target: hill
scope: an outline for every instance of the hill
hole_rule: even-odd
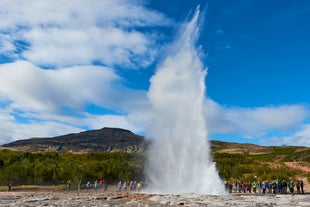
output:
[[[117,151],[130,152],[143,152],[146,148],[146,143],[143,137],[135,134],[128,130],[117,128],[108,128],[106,127],[101,129],[95,130],[91,130],[78,133],[74,133],[60,136],[45,138],[33,138],[22,140],[17,141],[2,145],[2,147],[9,148],[21,151],[38,152],[106,152],[104,151],[113,152]]]
[[[4,148],[21,151],[32,152],[132,152],[143,152],[146,150],[149,143],[145,137],[135,134],[129,130],[118,128],[111,128],[106,127],[96,130],[91,130],[54,137],[42,138],[33,138],[15,141],[1,146],[3,150]],[[310,148],[306,147],[290,146],[261,146],[253,144],[245,143],[224,142],[215,140],[210,141],[212,152],[214,153],[243,154],[256,157],[256,159],[260,159],[265,161],[269,160],[278,161],[310,161]]]

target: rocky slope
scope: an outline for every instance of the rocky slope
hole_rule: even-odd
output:
[[[33,138],[15,141],[1,146],[0,149],[9,149],[21,151],[38,152],[110,152],[114,151],[133,152],[144,152],[150,142],[150,140],[145,139],[145,137],[137,135],[130,131],[125,129],[117,128],[110,128],[106,127],[101,129],[95,130],[84,131],[79,133],[73,133],[65,135],[53,137],[43,138]],[[215,141],[211,141],[211,147],[212,149],[224,146],[227,142]]]
[[[98,130],[91,130],[78,133],[74,133],[55,137],[45,138],[35,138],[20,140],[10,143],[4,145],[1,147],[11,148],[23,151],[40,152],[45,152],[49,151],[62,152],[66,151],[77,152],[88,152],[111,151],[138,152],[143,152],[146,148],[146,143],[143,137],[135,134],[128,130],[116,128],[103,128]]]
[[[115,151],[130,152],[144,152],[151,141],[142,136],[140,136],[128,130],[119,128],[108,128],[106,127],[98,130],[91,130],[78,133],[74,133],[55,137],[43,138],[35,138],[20,140],[0,146],[0,149],[9,149],[21,151],[38,152],[111,152]],[[267,154],[274,154],[274,157],[287,154],[286,156],[294,154],[296,160],[309,160],[310,156],[310,149],[307,147],[297,147],[290,146],[282,147],[262,146],[246,143],[222,142],[223,141],[210,140],[212,152],[235,154],[236,153],[252,155]]]

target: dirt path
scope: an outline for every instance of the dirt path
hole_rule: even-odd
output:
[[[304,173],[310,173],[310,167],[308,166],[306,166],[303,164],[295,162],[285,162],[286,165],[291,168],[297,169],[303,172]]]

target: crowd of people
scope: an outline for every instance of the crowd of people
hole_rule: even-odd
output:
[[[128,191],[126,190],[134,191],[138,191],[138,192],[142,190],[142,189],[146,189],[150,187],[150,182],[146,181],[142,182],[144,181],[136,182],[138,181],[128,180],[126,181],[119,181],[118,185],[118,189],[119,193],[121,191]]]
[[[291,180],[287,182],[286,180],[278,181],[280,180],[268,181],[260,181],[246,182],[237,180],[230,182],[226,182],[225,185],[226,190],[230,193],[245,193],[252,194],[250,193],[259,194],[286,194],[288,193],[293,194],[297,193],[298,194],[304,194],[304,184],[303,180],[299,180],[295,181]],[[140,181],[138,182],[134,180],[128,180],[126,181],[119,181],[115,190],[119,192],[124,191],[134,191],[139,192],[143,190],[147,189],[151,187],[151,182],[145,181]],[[86,184],[86,190],[89,191],[93,188],[96,192],[98,189],[102,189],[107,192],[108,186],[108,182],[104,180],[95,180],[92,184],[89,180]],[[71,190],[71,183],[72,182],[68,181],[67,190]],[[78,190],[82,189],[81,188],[81,181],[79,181],[78,186]]]
[[[93,186],[89,180],[86,184],[86,190],[88,191],[93,187],[94,190],[96,191],[100,188],[104,190],[105,191],[107,191],[108,187],[108,183],[107,181],[102,179],[103,180],[95,180],[93,184]]]
[[[146,181],[140,181],[138,182],[134,180],[129,180],[125,181],[119,181],[117,185],[117,190],[118,192],[125,191],[136,191],[138,192],[144,189],[146,189],[150,187],[150,182]],[[92,183],[89,181],[88,180],[85,186],[87,191],[89,191],[92,189],[96,191],[99,189],[104,189],[102,190],[107,191],[108,187],[108,183],[107,181],[102,179],[103,180],[96,180]],[[67,183],[67,189],[69,192],[72,188],[72,185],[70,179]],[[81,179],[78,184],[78,190],[79,190],[83,187],[82,184]]]
[[[250,193],[267,194],[265,193],[274,194],[286,194],[288,193],[293,194],[297,193],[298,194],[304,194],[304,185],[303,180],[299,180],[295,181],[291,180],[287,182],[286,180],[278,181],[280,180],[268,181],[263,181],[245,182],[237,180],[236,180],[232,182],[226,182],[225,185],[226,190],[231,193]]]

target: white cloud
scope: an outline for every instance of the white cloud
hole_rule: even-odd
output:
[[[136,117],[145,117],[147,113],[141,112],[148,104],[143,90],[132,90],[123,85],[123,80],[113,68],[142,68],[152,64],[157,55],[159,46],[158,41],[163,36],[152,28],[156,26],[170,26],[173,22],[163,14],[147,8],[140,0],[97,0],[90,2],[86,0],[70,0],[66,1],[54,0],[35,0],[31,1],[23,0],[2,0],[0,4],[0,18],[4,21],[0,21],[0,52],[4,59],[12,59],[14,62],[0,65],[0,84],[1,134],[0,138],[2,143],[7,141],[36,136],[52,136],[79,130],[83,128],[100,128],[104,126],[116,126],[141,131],[141,128],[135,126],[131,123],[142,123],[132,114],[140,114]],[[84,110],[87,102],[109,110],[115,111],[122,115],[93,115]],[[94,62],[107,66],[92,66]],[[53,68],[57,70],[44,70],[43,68]]]
[[[303,105],[291,105],[273,106],[250,108],[227,107],[221,106],[215,102],[210,99],[206,101],[206,110],[207,122],[210,133],[225,134],[238,134],[245,137],[261,137],[272,131],[276,130],[284,132],[289,132],[295,130],[303,123],[305,119],[309,114],[309,110]]]
[[[0,110],[0,122],[2,123],[0,126],[1,135],[0,138],[0,145],[8,143],[17,140],[30,138],[35,137],[49,137],[62,135],[70,133],[75,133],[86,130],[79,126],[83,126],[92,129],[98,129],[104,127],[113,127],[122,128],[130,130],[134,132],[139,132],[144,131],[137,125],[133,125],[129,117],[125,116],[117,115],[93,115],[84,113],[84,117],[64,116],[52,114],[51,113],[49,118],[46,114],[36,118],[41,118],[41,120],[33,120],[27,116],[28,123],[21,123],[16,121],[15,117],[11,114],[9,110]]]
[[[158,31],[154,32],[153,27],[158,26],[170,26],[174,23],[161,13],[148,9],[138,0],[69,0],[65,1],[57,0],[0,0],[0,39],[0,54],[15,62],[0,65],[0,143],[37,136],[52,136],[81,131],[85,128],[100,128],[105,126],[122,127],[137,132],[143,131],[150,120],[149,102],[146,98],[146,91],[130,89],[124,85],[123,80],[113,68],[140,68],[146,67],[153,63],[160,50],[158,42],[162,36]],[[292,136],[274,137],[270,143],[286,144],[309,145],[308,137],[310,127],[303,123],[309,114],[309,109],[302,105],[290,105],[248,108],[228,107],[222,106],[211,100],[206,100],[206,112],[208,128],[211,134],[237,134],[244,137],[263,137],[272,131],[276,130],[287,133],[295,132]],[[120,114],[106,115],[96,115],[85,112],[84,107],[88,102],[104,108],[116,111]],[[108,67],[90,65],[94,62],[99,62]],[[45,70],[41,68],[50,66],[58,69],[52,70]],[[302,129],[297,128],[304,124]]]
[[[62,135],[70,133],[76,133],[82,131],[84,131],[79,128],[68,125],[55,122],[44,122],[28,124],[24,124],[13,122],[12,122],[9,129],[14,131],[10,131],[10,133],[6,134],[1,134],[0,141],[0,145],[4,144],[12,142],[12,141],[26,139],[36,137],[48,137]],[[3,128],[1,125],[0,129],[2,130]]]
[[[0,65],[0,80],[1,84],[0,93],[0,98],[3,99],[12,100],[11,107],[26,110],[43,111],[41,112],[51,111],[56,112],[60,110],[62,106],[67,106],[78,110],[82,108],[85,101],[90,100],[94,101],[95,103],[100,101],[100,99],[105,99],[105,103],[110,103],[108,99],[109,95],[118,92],[113,87],[113,82],[121,79],[110,68],[97,66],[78,66],[56,70],[43,70],[25,61],[20,61],[12,63]]]
[[[268,140],[268,144],[273,145],[284,145],[303,146],[310,146],[310,124],[305,124],[303,125],[302,125],[301,129],[297,130],[296,132],[289,136],[278,137],[274,137]]]
[[[85,128],[101,128],[105,126],[123,127],[135,132],[142,131],[140,127],[132,124],[141,122],[131,115],[127,115],[138,113],[144,110],[148,103],[145,98],[145,91],[134,90],[126,88],[122,83],[123,79],[116,74],[111,68],[100,66],[78,66],[63,68],[56,70],[44,70],[34,65],[27,61],[17,61],[17,62],[0,65],[0,99],[3,104],[1,111],[1,133],[0,142],[3,143],[14,140],[40,136],[52,136],[81,131]],[[91,103],[104,108],[117,111],[124,114],[118,115],[93,115],[84,110],[87,103]]]
[[[112,66],[116,65],[129,68],[136,68],[148,66],[155,59],[157,46],[156,40],[160,37],[155,33],[147,32],[148,28],[154,26],[166,26],[171,24],[171,21],[162,14],[144,7],[140,1],[118,0],[112,1],[108,0],[94,1],[90,2],[86,0],[70,0],[66,1],[54,0],[50,0],[42,1],[38,0],[28,1],[24,0],[18,1],[5,0],[0,2],[0,18],[6,21],[1,21],[0,26],[0,33],[5,34],[10,34],[10,38],[5,38],[0,41],[1,50],[6,52],[6,55],[11,57],[17,55],[37,65],[59,67],[86,64],[90,64],[94,61],[98,61],[106,65]],[[17,45],[13,51],[12,46],[18,42],[23,45],[22,51],[17,50]]]
[[[15,47],[12,42],[10,35],[6,34],[1,34],[0,32],[0,54],[6,53],[10,53],[9,54],[14,52],[15,48]]]

